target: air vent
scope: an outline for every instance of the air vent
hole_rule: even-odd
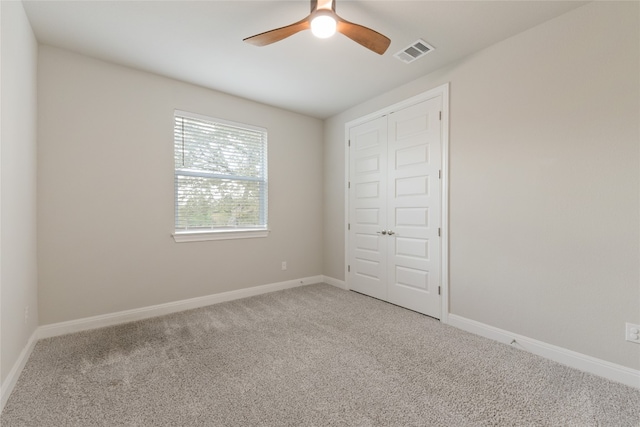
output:
[[[428,53],[435,49],[423,40],[419,39],[394,55],[397,58],[403,62],[408,64],[418,59]]]

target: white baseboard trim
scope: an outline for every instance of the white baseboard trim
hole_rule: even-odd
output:
[[[39,339],[57,336],[135,321],[202,307],[219,303],[258,295],[301,286],[323,282],[323,275],[314,276],[280,282],[263,285],[183,300],[162,304],[79,319],[40,326],[37,331]]]
[[[576,369],[596,375],[636,388],[640,389],[640,371],[593,357],[517,334],[488,325],[453,314],[449,314],[448,324],[457,328],[503,343],[507,344]],[[516,343],[511,344],[515,339]]]
[[[323,276],[323,282],[339,288],[344,290],[348,290],[345,281],[333,278],[334,277],[327,276]]]
[[[19,378],[21,373],[29,358],[33,350],[38,339],[38,332],[37,328],[32,334],[20,354],[7,376],[0,389],[0,413],[1,413]]]

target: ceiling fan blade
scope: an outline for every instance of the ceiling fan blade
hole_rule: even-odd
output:
[[[265,32],[243,39],[246,42],[258,46],[265,46],[284,39],[299,32],[310,28],[310,18],[308,15],[306,18],[290,25]]]
[[[386,51],[390,44],[390,39],[383,35],[371,29],[345,20],[336,15],[337,19],[337,31],[363,46],[380,55],[381,55]]]

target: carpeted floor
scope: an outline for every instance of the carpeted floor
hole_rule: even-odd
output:
[[[2,426],[325,426],[640,426],[640,391],[559,365],[531,354],[452,328],[428,317],[351,292],[320,284],[287,290],[124,325],[43,340],[37,344],[0,419]]]

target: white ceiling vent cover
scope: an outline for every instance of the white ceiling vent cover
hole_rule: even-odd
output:
[[[411,44],[402,50],[393,55],[403,62],[408,64],[418,59],[428,53],[435,49],[430,45],[423,40],[419,38],[417,41]]]

